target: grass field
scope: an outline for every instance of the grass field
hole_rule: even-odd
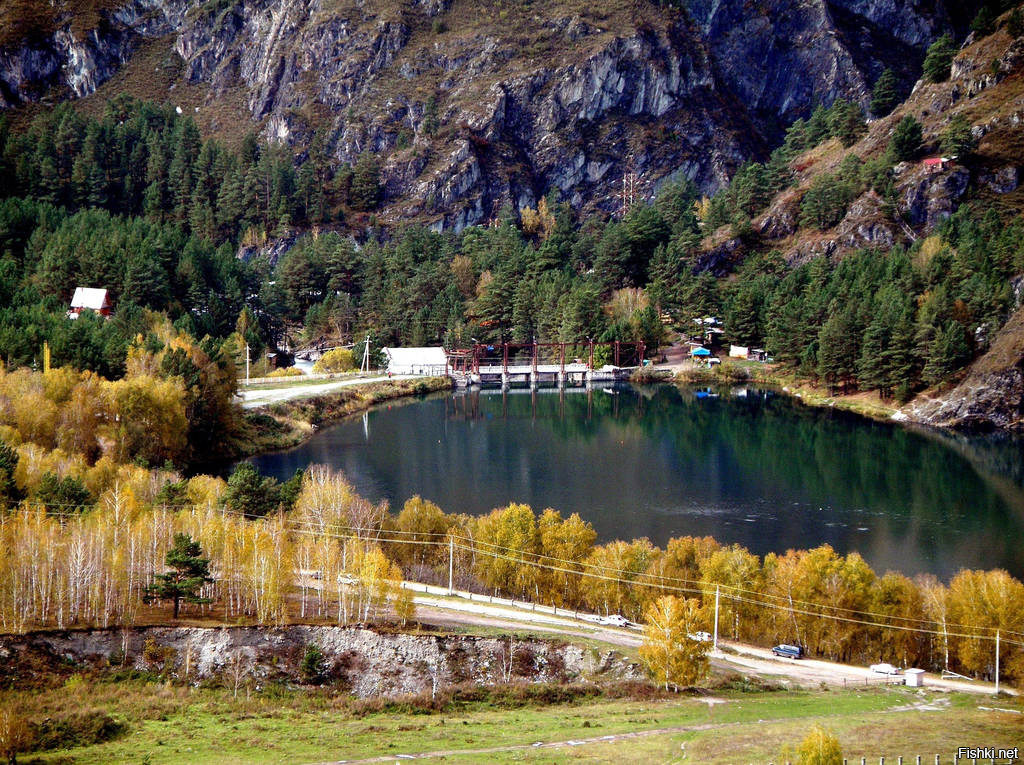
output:
[[[907,757],[942,754],[944,763],[959,745],[1015,746],[1024,741],[1024,717],[1020,701],[989,700],[895,688],[852,691],[752,691],[723,688],[706,695],[683,695],[666,698],[582,698],[574,702],[543,705],[526,699],[514,689],[436,705],[363,703],[323,689],[241,689],[236,698],[231,688],[196,688],[149,679],[90,680],[75,676],[62,687],[32,692],[0,692],[0,704],[13,703],[31,712],[32,719],[67,717],[88,710],[108,714],[126,725],[121,736],[103,743],[21,756],[20,762],[61,763],[279,763],[335,761],[431,752],[447,762],[636,762],[765,763],[776,760],[786,745],[795,746],[813,725],[821,724],[838,734],[847,757]]]

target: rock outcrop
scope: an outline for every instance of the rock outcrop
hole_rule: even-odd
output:
[[[532,639],[388,633],[357,627],[299,626],[278,628],[250,627],[210,628],[164,627],[31,633],[27,635],[0,637],[0,678],[8,685],[32,684],[27,674],[40,667],[67,671],[88,665],[99,669],[122,664],[141,670],[155,670],[194,680],[238,676],[258,684],[265,681],[303,682],[302,661],[308,647],[315,645],[322,654],[324,680],[345,687],[356,697],[391,696],[437,690],[461,683],[492,684],[512,682],[579,682],[600,677],[611,680],[643,678],[643,670],[611,651],[598,655],[572,644]]]
[[[929,425],[970,430],[990,431],[999,429],[1024,433],[1024,307],[1018,309],[994,339],[989,350],[971,366],[964,380],[950,390],[931,396],[921,395],[901,411],[906,418]]]
[[[484,9],[469,0],[427,0],[403,6],[379,0],[334,4],[320,0],[132,0],[83,36],[74,34],[69,19],[57,19],[52,36],[0,51],[0,105],[7,108],[45,97],[86,96],[126,64],[142,41],[167,36],[181,65],[181,80],[206,89],[206,108],[215,109],[220,99],[242,98],[251,126],[302,151],[319,129],[337,162],[353,162],[364,151],[383,157],[384,221],[413,218],[455,229],[491,218],[503,206],[526,207],[553,189],[579,209],[614,209],[625,172],[639,172],[649,194],[664,177],[687,177],[708,193],[721,185],[742,160],[761,157],[780,127],[819,103],[843,97],[866,103],[871,83],[885,64],[895,64],[909,82],[925,45],[952,24],[946,2],[912,3],[907,0],[774,0],[756,5],[736,0],[694,0],[686,13],[644,4],[627,13],[583,4],[551,10],[515,5]]]

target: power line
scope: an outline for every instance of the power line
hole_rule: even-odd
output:
[[[442,547],[449,546],[449,539],[457,541],[455,548],[465,552],[546,570],[630,586],[644,586],[662,590],[703,596],[716,587],[726,590],[725,596],[732,600],[785,612],[868,626],[952,637],[980,639],[993,639],[992,635],[975,635],[949,631],[950,629],[969,630],[1024,637],[1024,633],[996,627],[947,623],[942,631],[916,626],[873,621],[858,616],[928,625],[939,625],[939,619],[921,619],[828,605],[755,591],[724,583],[691,580],[641,572],[631,572],[600,564],[564,559],[544,554],[528,553],[493,543],[449,533],[348,526],[330,522],[322,523],[312,518],[300,519],[283,516],[284,527],[295,533],[308,535],[386,544],[406,544]],[[245,519],[250,519],[243,513],[222,508],[214,514]],[[811,610],[797,606],[843,612],[856,616],[850,616]],[[204,509],[189,505],[177,505],[200,514]],[[68,513],[66,516],[85,519],[82,514]],[[1009,644],[1024,646],[1021,642],[1003,640]],[[444,539],[418,539],[422,536]],[[543,559],[554,563],[541,563]]]

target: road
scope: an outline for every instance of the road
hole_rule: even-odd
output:
[[[634,648],[641,644],[642,636],[637,628],[621,628],[599,624],[597,615],[571,612],[537,604],[517,602],[458,591],[449,597],[445,588],[407,582],[402,585],[420,594],[414,595],[418,620],[442,626],[475,625],[512,629],[530,628],[539,631],[596,639],[615,646]],[[902,682],[902,675],[888,676],[873,672],[868,668],[809,658],[795,660],[775,657],[770,650],[731,641],[719,640],[719,649],[710,653],[713,666],[719,669],[751,673],[799,685],[814,686],[822,683],[850,687]],[[944,679],[933,673],[925,673],[925,687],[943,690],[993,695],[995,687],[990,683]],[[1004,688],[1006,692],[1016,694],[1012,689]]]
[[[354,385],[368,384],[393,380],[399,380],[418,379],[419,375],[397,375],[390,377],[384,375],[375,377],[361,377],[328,382],[319,381],[311,382],[307,385],[290,385],[289,387],[275,388],[243,389],[238,392],[238,396],[243,400],[242,407],[248,409],[256,408],[283,401],[317,396],[329,393],[342,388]],[[284,381],[292,381],[297,378],[283,378]]]

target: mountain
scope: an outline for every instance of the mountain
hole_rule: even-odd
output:
[[[786,124],[842,97],[867,106],[871,87],[885,66],[893,68],[904,91],[917,79],[924,50],[941,33],[962,31],[980,3],[896,0],[776,0],[753,4],[740,0],[691,0],[684,9],[631,0],[530,2],[455,0],[132,0],[66,0],[44,8],[31,0],[9,0],[0,12],[0,106],[7,110],[74,97],[99,104],[123,92],[169,102],[191,113],[205,133],[238,142],[248,130],[291,145],[301,157],[319,133],[332,159],[352,165],[366,151],[380,158],[383,199],[379,217],[382,223],[415,220],[457,230],[493,218],[505,204],[519,210],[552,191],[581,211],[611,210],[620,205],[624,175],[636,174],[638,195],[651,196],[665,179],[687,177],[707,194],[722,186],[744,160],[764,158]]]

